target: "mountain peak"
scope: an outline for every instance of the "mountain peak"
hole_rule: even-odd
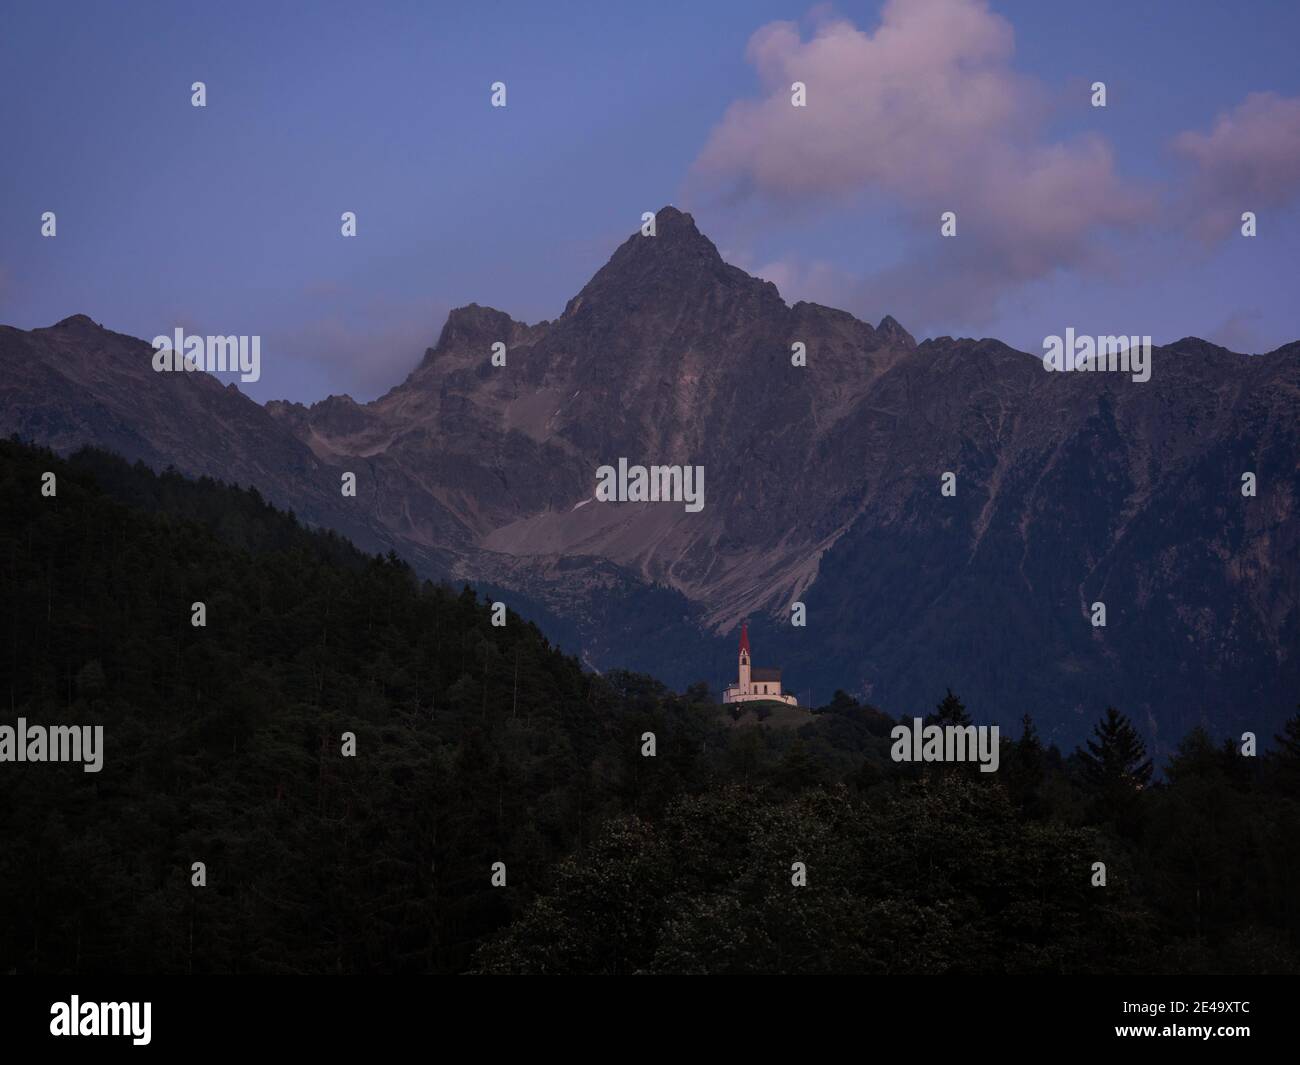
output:
[[[98,324],[93,321],[90,317],[84,314],[74,314],[63,319],[56,323],[52,328],[63,328],[84,327],[99,328]]]
[[[663,228],[683,235],[690,234],[701,236],[692,215],[676,208],[672,205],[668,204],[658,210],[655,214],[657,232]]]
[[[666,204],[654,214],[655,234],[653,238],[645,237],[643,229],[639,229],[616,250],[611,263],[627,250],[652,251],[661,254],[668,252],[679,254],[684,252],[693,253],[710,260],[721,260],[721,256],[713,242],[699,230],[692,215]]]
[[[715,244],[699,230],[692,215],[677,209],[671,205],[666,205],[655,214],[655,228],[654,249],[661,254],[669,253],[675,257],[694,258],[711,264],[724,262]],[[646,241],[639,230],[629,241]]]
[[[482,306],[475,302],[450,310],[434,351],[439,352],[461,344],[471,344],[497,340],[508,341],[513,335],[517,323],[507,314],[494,308]]]
[[[1168,345],[1170,349],[1200,356],[1209,355],[1231,355],[1236,353],[1225,347],[1195,336],[1186,336]]]
[[[673,305],[687,294],[707,292],[719,284],[735,288],[748,285],[772,287],[725,263],[715,244],[698,229],[692,216],[667,204],[655,213],[654,236],[649,236],[640,228],[626,239],[583,289],[566,307],[565,318],[594,305],[618,306],[623,313],[631,307],[659,303],[664,306]]]
[[[917,347],[914,337],[889,314],[881,319],[876,331],[890,340],[901,344],[909,349]]]

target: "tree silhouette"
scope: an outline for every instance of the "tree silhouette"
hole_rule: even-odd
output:
[[[1300,704],[1298,704],[1296,713],[1286,721],[1282,734],[1276,735],[1275,739],[1279,746],[1279,754],[1285,759],[1300,763]]]
[[[1081,749],[1079,753],[1085,776],[1092,783],[1100,787],[1120,787],[1134,792],[1149,785],[1153,770],[1152,761],[1146,758],[1145,746],[1129,720],[1113,707],[1107,707],[1105,718],[1094,729],[1095,740],[1087,740],[1087,752]]]
[[[1087,741],[1087,749],[1079,749],[1077,753],[1085,783],[1091,795],[1090,813],[1097,821],[1112,823],[1121,835],[1131,837],[1139,834],[1139,795],[1150,783],[1154,766],[1146,756],[1145,747],[1130,721],[1113,707],[1107,707],[1105,718],[1094,728],[1095,739]]]
[[[944,726],[948,725],[967,726],[972,724],[972,720],[961,700],[948,687],[945,697],[936,707],[936,711],[933,719],[934,723]]]
[[[1022,720],[1022,736],[1012,747],[1010,762],[1008,766],[1008,786],[1013,798],[1026,814],[1035,818],[1043,812],[1040,790],[1046,778],[1046,764],[1045,753],[1030,714],[1025,714]]]

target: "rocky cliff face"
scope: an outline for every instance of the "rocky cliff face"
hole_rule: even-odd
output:
[[[1265,733],[1300,697],[1300,471],[1300,343],[1251,358],[1191,338],[1154,351],[1150,382],[1115,373],[1046,373],[1039,359],[992,340],[915,340],[889,316],[874,327],[826,306],[784,303],[775,287],[726,264],[687,214],[664,208],[654,237],[631,236],[554,321],[528,326],[487,307],[458,308],[410,377],[376,402],[257,403],[201,374],[153,374],[148,344],[104,331],[80,316],[32,333],[0,328],[0,429],[64,449],[90,441],[150,462],[254,485],[308,520],[336,527],[369,548],[395,547],[428,574],[469,580],[514,595],[595,666],[634,665],[676,684],[731,676],[735,625],[750,615],[760,659],[781,666],[796,692],[825,702],[834,686],[854,691],[897,713],[927,710],[950,684],[982,719],[1010,722],[1031,711],[1047,733],[1073,740],[1110,701],[1144,722],[1155,743],[1198,720]],[[677,503],[605,503],[593,499],[598,466],[628,463],[703,466],[706,506],[696,514]],[[338,494],[343,470],[358,473],[358,498]],[[807,628],[788,624],[792,601],[808,604]],[[1242,497],[1242,473],[1257,474],[1258,496]],[[1093,628],[1089,608],[1106,603],[1107,627]],[[940,494],[943,472],[956,474],[956,496]],[[807,366],[791,365],[793,344],[805,345]],[[491,364],[495,343],[506,344],[506,366]]]

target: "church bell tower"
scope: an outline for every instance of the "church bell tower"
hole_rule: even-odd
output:
[[[745,694],[749,693],[751,689],[751,657],[747,631],[747,621],[742,623],[742,629],[739,647],[739,669],[738,684],[740,693]]]

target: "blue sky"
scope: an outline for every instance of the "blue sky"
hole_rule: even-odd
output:
[[[529,321],[554,317],[648,211],[673,201],[736,263],[777,283],[785,297],[832,302],[874,322],[891,313],[919,335],[997,336],[1028,351],[1067,326],[1100,333],[1150,333],[1158,343],[1192,333],[1255,351],[1300,338],[1300,188],[1294,107],[1300,106],[1300,4],[1251,0],[1250,4],[922,0],[917,4],[675,3],[74,4],[9,2],[0,34],[0,322],[31,329],[77,312],[144,339],[173,330],[263,336],[263,380],[243,388],[256,398],[315,400],[335,391],[369,399],[399,381],[436,337],[449,307],[478,301]],[[1259,237],[1203,232],[1205,219],[1238,206],[1260,212]],[[789,109],[781,78],[808,69],[810,124]],[[937,207],[959,200],[957,240],[939,244]],[[891,115],[936,137],[903,148]],[[784,169],[782,153],[806,153],[815,175]],[[1089,84],[1107,82],[1108,107],[1089,107]],[[967,116],[965,103],[989,85],[988,111]],[[357,211],[359,236],[341,238],[339,215]],[[41,212],[57,212],[58,237],[40,237]],[[489,86],[505,81],[509,106],[490,108]],[[208,107],[190,106],[190,84],[207,83]],[[930,99],[939,80],[953,90],[947,101]],[[864,119],[887,90],[895,103]],[[900,29],[881,33],[882,12]]]

